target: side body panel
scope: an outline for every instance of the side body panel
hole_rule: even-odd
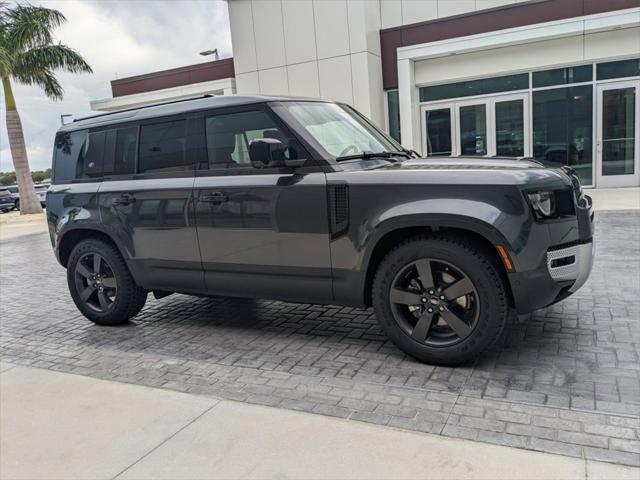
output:
[[[71,183],[55,184],[50,187],[46,197],[47,207],[46,211],[49,235],[56,255],[59,259],[59,247],[65,235],[73,230],[84,229],[104,231],[100,218],[100,214],[98,206],[98,191],[101,186],[101,182],[88,182],[86,183]]]
[[[98,206],[103,227],[108,232],[123,251],[133,276],[140,285],[146,288],[175,291],[202,291],[204,287],[201,264],[194,219],[193,199],[192,194],[194,179],[193,175],[174,178],[139,179],[107,181],[103,182],[98,197]]]
[[[327,303],[331,302],[331,271],[325,174],[321,172],[302,174],[283,173],[263,174],[223,176],[203,176],[196,178],[195,188],[197,228],[207,291],[213,294],[273,298],[293,301]]]

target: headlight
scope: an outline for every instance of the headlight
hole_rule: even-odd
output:
[[[551,218],[555,216],[556,212],[555,196],[553,192],[547,192],[542,192],[528,193],[527,195],[530,203],[535,215],[539,219]]]

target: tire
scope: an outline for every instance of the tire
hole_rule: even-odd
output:
[[[467,240],[447,235],[418,236],[401,244],[385,256],[377,269],[373,284],[372,299],[379,324],[396,346],[406,353],[424,362],[442,365],[457,365],[471,361],[492,345],[500,336],[510,311],[505,282],[493,260]],[[426,285],[431,277],[431,286]]]
[[[77,244],[72,251],[67,266],[67,280],[71,296],[79,311],[88,319],[99,325],[112,326],[125,323],[140,312],[146,302],[147,291],[137,285],[130,273],[123,258],[119,252],[113,245],[97,239],[88,239]]]

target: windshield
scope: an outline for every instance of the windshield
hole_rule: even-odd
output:
[[[327,153],[333,157],[340,157],[364,153],[397,152],[403,148],[382,134],[354,111],[347,107],[332,103],[314,102],[283,102],[281,106],[314,138]]]

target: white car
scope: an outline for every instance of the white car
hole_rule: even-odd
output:
[[[48,184],[39,184],[35,186],[35,190],[38,198],[42,207],[46,207],[46,193],[50,185]],[[10,191],[13,198],[15,202],[15,209],[18,210],[20,209],[20,197],[19,190],[17,185],[12,185],[4,188]]]

